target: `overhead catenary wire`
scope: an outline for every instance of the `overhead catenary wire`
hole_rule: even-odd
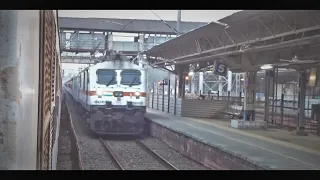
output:
[[[177,34],[179,34],[177,30],[171,26],[164,20],[159,16],[152,10],[150,10],[153,14],[159,18],[162,22],[170,28]]]

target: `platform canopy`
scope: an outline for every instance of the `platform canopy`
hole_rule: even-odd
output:
[[[171,29],[176,27],[177,21],[165,21],[165,23],[160,20],[151,20],[129,19],[102,18],[78,18],[64,17],[60,17],[59,20],[60,30],[70,30],[93,31],[105,31],[114,32],[137,33],[141,33],[160,34],[175,35],[176,33],[174,29]],[[181,32],[184,33],[188,32],[192,30],[208,24],[204,22],[181,22]]]
[[[316,10],[247,10],[235,13],[216,22],[213,22],[207,25],[194,30],[152,48],[144,53],[152,66],[157,67],[162,67],[170,65],[191,64],[197,64],[197,66],[204,67],[209,65],[216,61],[223,61],[231,70],[235,70],[243,71],[256,69],[265,64],[274,64],[280,66],[293,66],[298,63],[283,64],[279,59],[291,60],[296,56],[301,60],[313,59],[320,60],[320,54],[317,46],[320,41],[320,11]]]

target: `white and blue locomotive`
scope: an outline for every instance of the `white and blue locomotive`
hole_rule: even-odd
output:
[[[144,68],[129,61],[117,59],[101,62],[86,68],[73,77],[64,84],[65,88],[72,96],[79,106],[81,108],[85,109],[87,121],[91,130],[97,134],[103,135],[107,134],[112,135],[136,135],[141,133],[144,131],[145,123],[144,116],[146,112],[146,72]]]

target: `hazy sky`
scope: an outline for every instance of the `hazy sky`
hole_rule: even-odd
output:
[[[59,16],[64,17],[88,17],[107,18],[130,19],[144,19],[159,20],[159,18],[153,14],[150,10],[59,10]],[[182,21],[205,22],[209,22],[216,21],[224,17],[232,14],[240,10],[182,10],[181,17]],[[177,10],[154,10],[154,12],[164,20],[177,20]]]

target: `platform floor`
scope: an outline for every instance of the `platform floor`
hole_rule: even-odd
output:
[[[312,148],[300,145],[296,143],[288,142],[271,137],[279,136],[288,139],[289,135],[284,136],[285,131],[281,130],[277,130],[266,135],[268,130],[258,133],[258,130],[246,131],[235,129],[228,127],[228,123],[224,122],[217,123],[203,119],[199,119],[182,117],[182,118],[148,108],[146,117],[155,123],[161,125],[207,144],[249,161],[265,169],[286,170],[320,170],[320,151],[316,148]],[[320,138],[311,136],[306,137],[296,137],[296,139],[303,139],[299,141],[305,141],[311,140],[313,144],[320,144]],[[273,136],[269,137],[271,133]]]

